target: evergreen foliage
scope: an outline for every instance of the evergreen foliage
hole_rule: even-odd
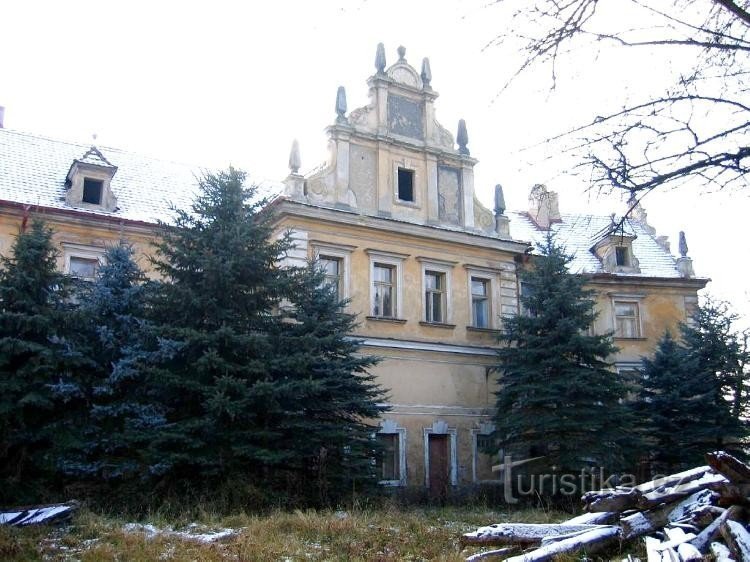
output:
[[[732,312],[728,303],[707,298],[695,311],[691,322],[681,327],[683,341],[688,351],[688,357],[694,370],[709,377],[710,392],[706,420],[712,428],[707,435],[708,441],[713,444],[713,448],[727,448],[738,454],[742,454],[738,442],[748,435],[748,407],[750,403],[750,389],[747,384],[750,379],[750,350],[748,346],[748,332],[737,331],[734,326],[739,317]]]
[[[54,437],[54,422],[57,416],[56,401],[52,387],[65,369],[66,345],[61,333],[65,320],[63,312],[65,280],[57,271],[56,262],[57,254],[52,244],[52,233],[40,220],[33,220],[29,229],[20,231],[9,255],[1,258],[0,281],[0,503],[10,499],[19,500],[44,496],[54,473],[49,453]]]
[[[567,265],[571,260],[550,234],[539,248],[541,255],[519,273],[523,289],[520,297],[523,313],[504,320],[505,330],[501,338],[502,347],[499,351],[500,388],[497,392],[496,430],[494,435],[497,447],[518,458],[544,456],[539,465],[567,473],[579,474],[582,468],[593,463],[611,470],[621,469],[624,465],[626,442],[631,439],[632,417],[628,409],[621,401],[626,395],[626,386],[606,359],[616,351],[609,335],[593,335],[588,332],[595,318],[593,292],[585,288],[586,277],[567,272]]]
[[[230,168],[227,172],[206,175],[200,182],[201,192],[190,212],[177,210],[175,223],[163,226],[163,234],[154,263],[164,282],[158,283],[148,306],[153,321],[142,338],[151,345],[125,354],[124,361],[135,368],[164,411],[165,423],[155,433],[144,455],[145,469],[165,491],[206,490],[231,483],[237,495],[250,488],[270,492],[278,489],[299,497],[308,491],[298,485],[312,471],[323,480],[319,488],[337,487],[346,471],[346,479],[370,479],[371,468],[364,461],[364,428],[361,417],[375,415],[378,392],[363,371],[372,361],[355,358],[356,346],[343,337],[353,324],[328,294],[311,286],[323,278],[318,274],[277,266],[291,244],[288,236],[273,239],[271,219],[254,187],[245,189],[243,173]],[[348,461],[341,462],[343,434],[350,436]],[[289,304],[297,306],[295,313],[285,312]],[[323,457],[331,459],[322,470]]]
[[[158,398],[149,391],[134,364],[135,357],[151,357],[151,353],[145,350],[144,336],[150,332],[145,316],[147,286],[144,275],[134,260],[132,248],[123,241],[107,250],[94,282],[78,284],[76,296],[80,304],[71,316],[75,329],[70,337],[76,352],[82,359],[79,367],[56,390],[66,403],[63,419],[59,425],[57,461],[62,471],[72,479],[99,485],[120,483],[139,475],[141,451],[147,448],[153,436],[153,431],[164,422]]]
[[[744,416],[747,406],[746,384],[748,375],[746,368],[748,357],[743,338],[731,328],[736,316],[730,313],[727,304],[708,300],[696,310],[691,324],[681,326],[682,343],[676,342],[668,331],[663,337],[653,359],[644,358],[638,408],[642,415],[646,438],[650,446],[650,457],[657,471],[676,471],[701,463],[706,451],[724,449],[743,456],[742,445],[748,429]]]

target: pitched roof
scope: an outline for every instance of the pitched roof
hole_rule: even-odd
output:
[[[51,139],[7,129],[0,129],[0,200],[57,209],[72,209],[65,201],[67,173],[74,161],[88,163],[117,169],[110,186],[117,199],[117,209],[111,212],[102,209],[74,208],[78,212],[89,215],[114,217],[155,224],[158,220],[169,221],[172,217],[171,206],[189,209],[197,189],[197,179],[207,168],[158,159],[113,148],[97,147]],[[256,181],[265,192],[281,190],[280,184],[266,181]]]
[[[612,218],[608,216],[561,214],[562,221],[551,224],[551,230],[559,243],[564,247],[566,252],[574,256],[569,269],[574,273],[605,273],[601,262],[590,249],[612,225]],[[633,255],[639,260],[640,273],[616,273],[617,276],[680,278],[681,276],[676,266],[675,258],[657,242],[653,235],[640,223],[632,220],[626,220],[624,229],[627,235],[636,236],[632,244]],[[510,233],[515,239],[526,240],[535,245],[542,243],[546,239],[547,232],[538,228],[525,212],[507,212],[510,218]]]
[[[70,209],[65,200],[65,179],[72,162],[76,160],[117,168],[110,187],[117,198],[118,208],[110,213],[103,209],[75,208],[82,214],[108,216],[149,223],[172,218],[171,206],[189,209],[197,188],[197,177],[205,170],[197,166],[161,160],[112,148],[97,148],[4,129],[0,129],[0,200],[58,209]],[[601,262],[590,250],[598,238],[612,226],[612,219],[608,216],[562,214],[562,221],[553,224],[552,229],[568,253],[574,254],[571,272],[604,273]],[[616,275],[680,278],[674,259],[641,224],[635,221],[625,221],[625,232],[634,234],[633,252],[639,261],[641,273],[620,273]],[[526,213],[508,211],[512,239],[538,244],[544,240],[546,232],[537,228]],[[247,178],[261,187],[261,192],[272,196],[284,189],[280,183]]]

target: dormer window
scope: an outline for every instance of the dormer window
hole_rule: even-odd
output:
[[[398,199],[402,201],[413,202],[415,201],[414,186],[414,170],[399,167],[397,172],[398,190]]]
[[[630,267],[629,250],[626,246],[622,246],[616,246],[615,248],[616,266],[621,267]]]
[[[83,189],[82,202],[96,205],[100,205],[102,199],[103,181],[90,178],[84,178],[83,183]]]
[[[117,200],[111,188],[111,182],[118,168],[110,163],[96,147],[92,146],[81,158],[74,160],[68,172],[65,185],[67,189],[65,200],[67,204],[73,207],[78,207],[102,210],[111,212],[117,209]]]

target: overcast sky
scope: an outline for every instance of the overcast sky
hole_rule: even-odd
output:
[[[602,197],[587,192],[586,176],[559,174],[576,166],[574,161],[561,163],[557,147],[540,143],[546,138],[622,105],[624,96],[637,97],[646,87],[657,87],[671,77],[673,63],[648,51],[606,52],[559,69],[562,79],[551,93],[548,72],[540,69],[525,76],[509,90],[497,95],[518,61],[517,53],[497,47],[484,48],[507,22],[496,7],[483,0],[435,1],[386,0],[233,2],[149,1],[110,2],[6,0],[0,8],[0,104],[6,107],[5,128],[87,143],[96,132],[99,146],[112,146],[163,158],[209,166],[235,165],[258,177],[279,180],[285,178],[291,139],[300,140],[304,171],[323,161],[327,143],[322,129],[333,122],[336,88],[345,85],[350,110],[367,103],[366,78],[373,74],[376,43],[385,43],[388,64],[395,63],[397,46],[406,46],[406,59],[418,69],[424,56],[430,57],[438,120],[455,134],[458,118],[467,119],[471,154],[480,160],[475,170],[477,194],[489,207],[495,183],[503,184],[509,208],[526,209],[529,187],[540,182],[559,192],[561,212],[621,213],[624,207],[618,196]],[[643,200],[652,226],[669,237],[676,252],[678,230],[685,230],[697,274],[712,278],[711,293],[729,300],[746,315],[750,314],[746,225],[750,211],[750,187],[732,192],[705,194],[694,189],[651,194]]]

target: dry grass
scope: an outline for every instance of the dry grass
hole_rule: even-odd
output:
[[[14,529],[0,528],[0,560],[81,560],[85,562],[166,560],[175,561],[300,561],[304,560],[323,561],[380,561],[415,560],[460,561],[473,550],[461,552],[458,542],[461,533],[494,522],[549,522],[564,519],[566,515],[542,510],[497,511],[481,508],[400,508],[393,506],[374,510],[277,512],[267,515],[251,515],[245,514],[223,517],[207,514],[200,518],[199,523],[202,531],[230,528],[238,530],[236,535],[208,544],[169,535],[148,536],[144,533],[124,531],[125,521],[86,512],[81,513],[67,529]],[[161,528],[185,529],[190,521],[169,522],[155,517],[147,522]]]

